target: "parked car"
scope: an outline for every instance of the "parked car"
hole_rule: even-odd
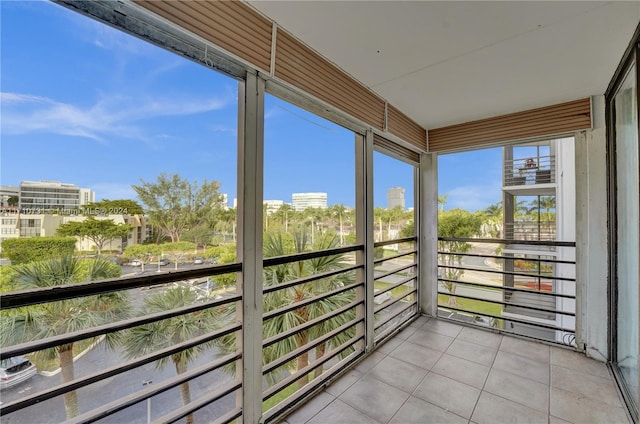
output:
[[[135,259],[136,260],[132,260],[130,263],[131,266],[138,267],[142,266],[142,261]]]
[[[164,266],[169,264],[169,260],[165,258],[160,258],[162,259],[159,259],[158,263],[160,266]]]
[[[6,358],[0,361],[0,389],[4,389],[18,384],[34,376],[37,372],[36,366],[27,359],[26,358],[17,356],[17,357]]]
[[[216,258],[211,258],[210,260],[209,258],[209,263],[212,264],[217,264],[218,262]]]
[[[201,257],[197,257],[195,258],[194,259],[194,264],[202,264],[204,263],[204,259]]]

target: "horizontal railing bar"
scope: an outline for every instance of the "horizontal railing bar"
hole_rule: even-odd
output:
[[[374,280],[378,280],[386,277],[400,272],[411,268],[417,267],[417,263],[414,262],[414,263],[396,268],[390,271],[374,276]]]
[[[505,244],[510,245],[518,244],[521,245],[546,246],[553,247],[575,247],[576,243],[575,242],[561,241],[534,241],[520,240],[498,239],[470,238],[438,237],[438,241],[462,242],[475,243]]]
[[[187,349],[210,341],[242,329],[242,325],[238,324],[230,327],[225,328],[210,334],[201,336],[196,338],[150,354],[146,355],[124,364],[111,367],[101,372],[97,372],[89,375],[38,393],[25,399],[21,399],[5,405],[0,405],[0,415],[10,413],[36,404],[43,401],[89,385],[147,364]],[[238,354],[233,356],[234,360],[242,356]]]
[[[519,260],[529,262],[551,263],[570,264],[576,264],[576,261],[568,261],[552,259],[530,258],[525,258],[510,256],[497,255],[475,254],[468,253],[448,252],[438,251],[437,254],[448,255],[465,256],[472,257],[491,258],[498,259]]]
[[[310,252],[292,254],[266,258],[263,261],[263,267],[267,267],[302,261],[312,259],[352,252],[357,251],[364,250],[364,244],[356,245],[332,249],[322,250]]]
[[[197,411],[202,408],[241,388],[242,384],[238,382],[234,383],[230,383],[222,387],[209,396],[204,396],[167,414],[153,421],[154,424],[174,423],[180,420],[190,414]]]
[[[237,418],[238,418],[243,415],[242,414],[243,410],[241,407],[238,407],[212,422],[212,424],[227,424],[232,422]]]
[[[186,381],[192,375],[192,371],[169,379],[157,385],[150,385],[148,389],[133,393],[123,398],[116,400],[105,405],[87,412],[70,420],[65,421],[65,424],[89,424],[98,421],[116,413],[156,395],[176,387]],[[231,392],[242,386],[241,383],[230,383],[222,387],[222,391],[227,391],[229,387],[237,386]]]
[[[218,275],[242,271],[242,264],[238,263],[209,266],[196,269],[166,272],[132,277],[122,277],[99,280],[81,283],[18,291],[3,294],[0,298],[0,309],[15,308],[76,298],[109,293],[175,282],[186,279]]]
[[[509,307],[520,308],[537,311],[568,316],[575,316],[575,313],[555,310],[531,306],[526,305],[517,303],[512,303],[501,301],[485,299],[472,296],[464,295],[452,294],[447,292],[439,291],[437,293],[439,294],[460,298],[485,302],[494,304],[498,304]],[[440,306],[447,307],[444,305],[438,304]]]
[[[359,340],[364,339],[364,335],[357,335],[326,354],[321,358],[313,362],[272,386],[263,392],[263,401],[265,401],[272,397],[287,387],[310,373],[319,366],[329,361],[341,353],[348,348],[354,346]]]
[[[393,244],[405,243],[409,242],[413,242],[417,241],[417,237],[413,236],[414,237],[409,237],[398,239],[383,241],[374,242],[374,247],[380,247]]]
[[[379,312],[401,301],[412,294],[417,293],[417,288],[414,288],[414,289],[405,293],[397,298],[389,300],[380,305],[376,305],[378,306],[374,309],[374,314]],[[411,300],[411,304],[416,304],[416,300],[412,301]]]
[[[306,390],[293,392],[288,398],[288,402],[281,402],[274,406],[264,413],[263,418],[265,423],[273,422],[274,417],[279,417],[287,410],[292,408],[298,402],[303,398],[307,397],[310,393],[314,393],[319,387],[327,385],[327,381],[331,381],[343,375],[345,369],[363,355],[363,350],[356,350],[338,362],[334,367],[337,368],[337,371],[324,373],[304,386]]]
[[[333,337],[362,322],[364,320],[360,319],[358,320],[353,320],[329,332],[318,338],[313,340],[305,345],[298,348],[264,366],[261,374],[265,375],[302,354],[311,350],[325,342]]]
[[[229,298],[193,305],[183,307],[166,312],[160,312],[117,322],[96,327],[90,329],[77,331],[47,338],[42,340],[29,342],[24,343],[5,348],[0,352],[0,359],[4,359],[37,351],[106,334],[175,317],[207,309],[213,308],[238,301],[242,299],[241,295],[236,295]]]
[[[335,270],[312,275],[307,277],[297,279],[271,286],[264,286],[263,290],[263,294],[265,294],[273,292],[291,287],[302,284],[322,279],[336,275],[359,269],[365,267],[362,265],[353,265],[353,266],[342,268]]]
[[[263,322],[267,320],[283,314],[287,313],[305,306],[330,297],[341,293],[346,291],[353,290],[358,287],[364,285],[364,282],[358,282],[347,286],[342,287],[323,294],[307,299],[303,301],[294,303],[286,306],[269,312],[263,315]]]
[[[326,320],[339,315],[364,303],[364,300],[355,301],[327,314],[315,318],[305,323],[266,339],[263,342],[263,349],[292,336],[302,331],[312,327]]]
[[[465,267],[461,267],[449,265],[438,265],[439,268],[447,268],[459,270],[463,270],[480,272],[495,273],[506,275],[519,276],[561,281],[567,281],[574,282],[577,280],[574,278],[564,277],[550,276],[546,276],[539,274],[535,274],[523,273],[507,271],[498,270],[482,269]]]
[[[417,249],[416,251],[415,249],[404,253],[402,253],[380,259],[374,260],[374,265],[377,265],[384,262],[399,258],[417,253]]]
[[[564,331],[565,332],[575,334],[575,330],[569,329],[564,328],[532,321],[528,321],[510,317],[500,316],[488,313],[484,313],[474,312],[455,307],[449,306],[441,306],[441,308],[447,310],[451,310],[459,312],[481,316],[494,318],[502,320],[511,321],[523,324],[554,330]],[[452,321],[457,321],[450,318],[447,318]],[[497,329],[501,331],[503,330]]]
[[[382,319],[376,323],[374,327],[374,331],[377,330],[389,322],[415,306],[417,306],[416,305],[415,301],[414,303],[410,303],[402,309],[389,315],[389,316]]]
[[[456,284],[460,284],[483,288],[488,289],[493,289],[502,291],[507,290],[514,292],[541,294],[541,295],[550,296],[555,298],[560,297],[560,298],[575,299],[575,295],[564,294],[560,293],[552,292],[548,292],[531,289],[525,289],[513,287],[492,285],[480,283],[468,282],[469,281],[447,279],[439,278],[438,281],[448,282]]]
[[[388,283],[391,284],[391,285],[383,289],[377,290],[379,291],[374,291],[374,297],[378,296],[384,293],[392,290],[403,285],[412,280],[418,279],[416,275],[412,275],[396,283]]]

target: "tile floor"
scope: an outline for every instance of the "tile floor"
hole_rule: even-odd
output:
[[[601,363],[569,350],[427,318],[421,317],[376,350],[369,357],[282,421],[287,424],[426,423],[546,423],[550,424],[571,423],[630,423],[607,367]]]

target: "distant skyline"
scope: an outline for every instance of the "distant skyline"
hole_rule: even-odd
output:
[[[0,103],[2,110],[0,156],[0,184],[18,186],[21,180],[51,180],[75,184],[95,191],[97,199],[137,199],[131,185],[155,180],[160,173],[177,174],[191,181],[215,180],[221,183],[220,192],[228,195],[229,203],[237,196],[237,81],[48,1],[1,1],[2,62]],[[277,199],[289,202],[294,192],[327,192],[327,204],[355,205],[354,136],[352,132],[268,94],[265,100],[265,152],[264,199]],[[440,156],[439,161],[439,192],[449,194],[447,208],[483,209],[501,199],[500,148],[497,153],[489,151]],[[408,165],[376,152],[374,156],[374,206],[386,207],[388,189],[397,186],[406,188],[406,208],[413,207],[413,169]]]

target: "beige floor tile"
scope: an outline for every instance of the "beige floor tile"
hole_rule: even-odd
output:
[[[549,346],[544,344],[512,337],[504,337],[500,346],[499,350],[521,356],[540,362],[548,364],[550,360]]]
[[[475,422],[479,424],[514,423],[546,424],[548,421],[548,415],[528,407],[497,396],[487,392],[483,392],[480,396],[476,407],[471,418]]]
[[[362,377],[365,375],[361,372],[353,369],[343,375],[337,380],[326,387],[325,391],[330,394],[334,396],[338,396],[341,394]]]
[[[447,336],[451,337],[455,337],[459,334],[463,327],[463,326],[453,323],[432,319],[425,324],[421,329],[430,331]]]
[[[414,392],[414,396],[468,419],[471,415],[477,400],[480,394],[480,390],[455,380],[440,375],[435,373],[429,373]]]
[[[552,365],[551,370],[551,385],[555,387],[581,395],[615,406],[621,407],[622,405],[613,381],[609,378],[604,378],[585,373],[556,365]]]
[[[493,368],[504,371],[548,385],[550,380],[549,377],[549,365],[528,358],[524,356],[511,354],[507,352],[499,351],[494,362]]]
[[[308,424],[325,424],[329,423],[336,424],[371,424],[374,422],[372,418],[344,403],[339,400],[335,400],[316,415],[312,419],[308,421]]]
[[[380,352],[374,351],[365,359],[356,366],[355,369],[361,372],[366,373],[375,367],[375,365],[387,356]]]
[[[549,407],[549,386],[519,376],[495,369],[492,369],[484,387],[484,391],[488,392],[532,408],[544,413],[548,413]]]
[[[477,329],[469,327],[464,327],[459,334],[458,338],[466,341],[474,343],[497,350],[501,344],[503,337],[502,335],[485,330]]]
[[[550,415],[573,423],[582,424],[598,424],[605,423],[612,424],[617,423],[630,424],[625,411],[622,407],[617,407],[574,393],[557,388],[551,386],[550,407]]]
[[[605,363],[587,357],[583,354],[563,348],[551,347],[551,364],[563,366],[563,367],[604,378],[611,378],[609,371]]]
[[[407,401],[396,414],[390,422],[390,424],[423,424],[427,423],[450,424],[466,424],[468,420],[430,403],[412,396]]]
[[[486,366],[450,355],[444,354],[436,364],[432,367],[431,371],[477,388],[481,390],[489,373],[490,368]]]
[[[382,353],[386,355],[390,353],[401,344],[402,344],[403,340],[396,337],[393,338],[389,340],[388,340],[383,344],[377,347],[376,346],[376,351]]]
[[[410,395],[390,385],[370,376],[365,376],[344,392],[339,398],[343,402],[380,422],[386,423],[392,418],[406,401]]]
[[[389,356],[393,357],[427,370],[431,369],[440,358],[442,356],[443,352],[418,345],[408,342],[404,342],[390,353]]]
[[[447,350],[446,353],[451,355],[487,366],[491,366],[497,353],[497,350],[483,346],[457,338],[452,343]]]
[[[412,393],[413,391],[426,375],[429,371],[392,357],[388,356],[377,364],[369,373],[369,375],[408,393]]]
[[[335,400],[335,397],[325,392],[321,392],[305,403],[303,407],[301,407],[291,414],[286,417],[286,422],[290,424],[304,424],[328,405]]]
[[[418,330],[407,339],[409,342],[433,349],[438,350],[444,352],[449,346],[453,342],[454,338],[429,331],[421,330]]]

